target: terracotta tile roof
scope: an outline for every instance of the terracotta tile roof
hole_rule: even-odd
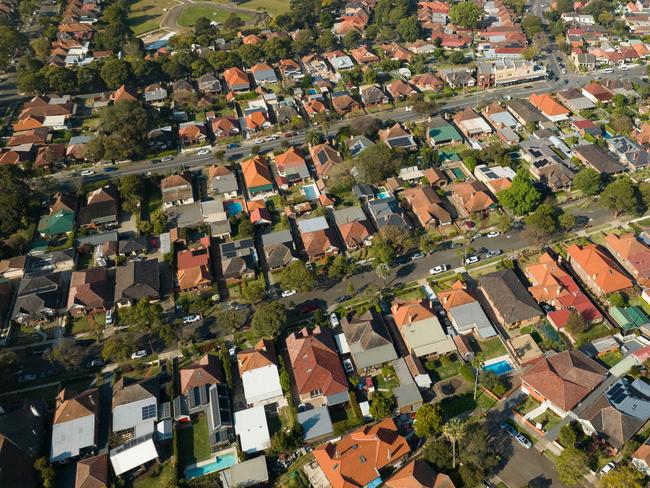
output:
[[[416,216],[423,227],[427,228],[428,226],[441,224],[450,223],[452,219],[449,213],[442,205],[442,200],[431,186],[419,186],[418,187],[408,188],[404,190],[403,195],[410,205],[413,212]]]
[[[304,157],[300,153],[295,147],[291,146],[283,153],[279,154],[275,156],[275,161],[278,166],[283,167],[288,166],[303,165],[306,163]]]
[[[625,260],[629,271],[640,281],[645,281],[650,279],[650,249],[637,239],[633,233],[627,233],[619,236],[611,232],[606,238],[607,245],[615,254]]]
[[[76,470],[75,488],[107,488],[109,480],[108,454],[99,454],[99,455],[77,461]]]
[[[573,266],[579,266],[595,283],[603,293],[611,293],[629,288],[633,286],[631,281],[621,270],[614,260],[595,244],[591,244],[581,247],[573,243],[567,250],[567,253]]]
[[[547,116],[556,116],[567,115],[571,112],[563,106],[547,93],[539,94],[534,93],[530,95],[529,100],[531,104]]]
[[[234,67],[225,70],[223,74],[224,79],[229,88],[241,84],[246,84],[251,85],[247,74],[239,68]]]
[[[367,221],[354,221],[345,224],[339,225],[339,230],[346,246],[351,248],[355,248],[363,244],[363,243],[371,234],[371,230]]]
[[[645,462],[646,464],[650,466],[650,437],[633,453],[632,458],[641,460]]]
[[[260,71],[264,72],[265,71],[272,71],[273,69],[272,67],[265,63],[258,63],[253,66],[252,66],[250,70],[252,73],[256,73]]]
[[[60,392],[57,397],[53,423],[58,424],[74,420],[92,415],[96,416],[99,405],[98,400],[97,389],[91,389],[76,395],[69,390],[64,388]]]
[[[591,95],[598,100],[603,102],[608,101],[612,99],[614,95],[608,90],[604,87],[598,83],[593,81],[583,88],[583,90]]]
[[[171,175],[161,180],[161,189],[168,189],[175,188],[181,186],[191,186],[192,184],[191,177],[187,174],[174,174],[176,175]]]
[[[113,99],[116,103],[121,100],[130,101],[136,101],[138,98],[137,93],[134,89],[123,84],[113,93]]]
[[[391,477],[383,484],[388,488],[455,488],[455,485],[447,475],[442,473],[436,473],[431,465],[423,459],[415,459],[410,462]]]
[[[320,100],[312,99],[304,103],[305,109],[309,116],[321,113],[328,111],[326,107]]]
[[[339,251],[334,243],[335,241],[331,229],[323,229],[315,231],[302,233],[301,236],[306,253],[311,258],[316,258],[328,253]]]
[[[333,166],[342,162],[343,160],[336,150],[332,146],[327,143],[323,143],[315,146],[310,147],[310,153],[312,160],[317,172],[320,176],[324,176],[331,170]]]
[[[396,79],[387,84],[386,88],[393,98],[402,98],[410,96],[412,94],[416,93],[416,90],[408,83],[398,79]]]
[[[253,188],[261,186],[272,185],[272,177],[271,172],[266,162],[262,157],[258,155],[251,159],[245,161],[241,163],[241,169],[247,188]]]
[[[319,389],[323,395],[328,396],[347,391],[348,383],[335,344],[333,336],[330,329],[317,327],[311,330],[306,327],[289,335],[286,339],[286,344],[296,387],[301,396]]]
[[[199,266],[197,267],[189,268],[177,271],[178,282],[180,290],[188,290],[190,289],[208,286],[212,283],[212,276],[207,266]]]
[[[398,460],[409,453],[410,449],[407,442],[397,431],[397,427],[392,419],[388,418],[374,425],[361,427],[343,438],[337,444],[329,443],[320,446],[313,451],[316,460],[333,488],[359,488],[367,485],[379,476],[379,470]]]
[[[442,291],[437,293],[440,302],[444,309],[448,312],[453,308],[459,306],[477,301],[466,289],[464,283],[459,280],[452,285],[451,289]]]
[[[435,316],[433,311],[427,305],[424,300],[419,301],[397,301],[392,305],[391,310],[396,325],[401,328],[405,325],[409,325],[416,322],[429,319]]]
[[[352,50],[351,53],[352,57],[360,64],[366,63],[377,62],[381,59],[364,45],[360,47]]]
[[[210,354],[205,354],[198,363],[181,369],[180,372],[180,390],[182,394],[186,394],[191,388],[222,383],[222,373],[220,360],[217,356]]]
[[[522,381],[529,385],[544,397],[565,411],[571,410],[603,381],[607,370],[578,350],[571,350],[559,353],[549,357],[543,357],[525,373],[521,377]]]
[[[250,371],[270,365],[276,365],[276,357],[272,342],[264,339],[261,339],[256,345],[254,349],[248,351],[244,351],[237,354],[239,372],[241,377],[245,372]]]
[[[486,192],[483,184],[477,181],[470,182],[463,182],[452,185],[452,190],[461,201],[467,212],[472,213],[486,210],[490,208],[495,202],[491,196]]]
[[[259,112],[253,112],[245,117],[246,124],[249,129],[259,129],[263,128],[266,123],[268,122],[268,118],[265,112],[257,111]]]

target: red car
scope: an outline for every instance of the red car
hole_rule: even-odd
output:
[[[319,308],[316,304],[307,304],[300,307],[299,311],[304,314],[311,313],[315,311]]]

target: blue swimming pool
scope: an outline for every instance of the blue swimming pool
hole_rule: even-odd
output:
[[[185,469],[185,478],[189,480],[219,471],[223,470],[238,462],[235,453],[228,453],[221,456],[217,456],[213,462],[207,465],[190,467]]]
[[[317,189],[316,189],[314,185],[306,185],[302,187],[302,190],[305,196],[308,200],[316,200],[319,198],[319,194]]]
[[[502,360],[482,367],[483,371],[489,371],[493,372],[498,375],[501,375],[513,370],[512,364],[506,360]]]
[[[389,198],[392,196],[390,192],[388,191],[383,191],[381,192],[376,194],[376,197],[379,199],[384,199]]]
[[[233,216],[242,213],[243,209],[242,203],[237,201],[233,201],[226,204],[226,210],[228,217]]]

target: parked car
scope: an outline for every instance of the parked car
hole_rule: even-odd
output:
[[[115,166],[110,166],[105,168],[104,167],[104,172],[112,172],[117,171],[118,168]]]
[[[253,140],[253,143],[256,144],[262,144],[264,141],[264,139],[260,139],[262,138]]]
[[[19,383],[28,382],[35,380],[37,378],[36,374],[32,373],[25,373],[20,376],[19,375],[18,381]]]
[[[488,258],[495,257],[493,256],[498,256],[502,254],[502,250],[500,249],[496,249],[494,250],[489,250],[485,253],[485,257]]]
[[[281,294],[282,297],[284,298],[292,296],[296,294],[298,292],[294,289],[290,290],[284,290]]]
[[[335,303],[339,304],[349,300],[351,299],[351,296],[349,295],[341,295],[335,299]]]
[[[81,176],[91,176],[95,174],[96,173],[92,170],[82,170],[80,173]]]
[[[105,320],[105,324],[108,325],[112,325],[114,321],[113,312],[113,310],[112,309],[108,309],[107,311],[106,309]]]
[[[345,372],[349,374],[352,374],[354,370],[351,359],[347,358],[343,360],[343,364]]]
[[[518,433],[514,427],[510,424],[505,422],[501,424],[500,425],[501,429],[505,431],[506,433],[512,437],[517,437]]]
[[[131,355],[131,359],[136,360],[134,359],[139,359],[145,357],[147,354],[146,350],[138,350]]]
[[[167,156],[162,158],[161,157],[161,162],[169,162],[174,160],[174,157],[172,156]]]
[[[201,316],[200,314],[192,314],[194,315],[189,315],[184,317],[183,319],[183,323],[186,324],[188,324],[200,321],[202,317]]]
[[[202,155],[206,155],[210,154],[211,151],[208,149],[202,149],[197,152],[197,155],[202,156]]]
[[[420,252],[416,252],[410,256],[410,260],[413,261],[424,257],[424,254]]]
[[[474,255],[472,256],[470,256],[465,259],[465,264],[471,264],[476,263],[479,261],[479,257]]]
[[[380,300],[379,305],[382,313],[387,315],[392,313],[389,305],[383,300]]]
[[[485,236],[489,238],[494,238],[499,236],[501,235],[500,232],[495,231],[491,231]]]
[[[157,164],[161,162],[161,160],[159,159],[152,159],[151,162],[151,164]]]
[[[607,463],[606,465],[601,468],[599,472],[601,476],[605,475],[611,471],[616,467],[616,463],[612,461],[612,462]]]
[[[236,143],[229,143],[231,144],[227,144],[226,147],[228,149],[234,149],[240,147],[240,144]]]
[[[329,317],[331,326],[335,328],[340,326],[340,322],[335,312],[331,313]]]
[[[533,447],[532,443],[528,438],[521,434],[517,434],[514,439],[520,444],[527,449],[529,449]]]
[[[94,359],[89,362],[86,365],[87,368],[92,368],[102,366],[104,365],[104,361],[101,359]]]
[[[265,142],[275,141],[275,140],[279,139],[279,136],[275,135],[272,135],[265,138],[264,139]]]
[[[435,266],[429,270],[429,274],[431,275],[435,275],[443,272],[448,270],[449,266],[445,264],[441,265],[439,265]]]

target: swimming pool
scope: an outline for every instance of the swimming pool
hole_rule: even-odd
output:
[[[456,180],[462,182],[463,180],[464,182],[466,178],[464,172],[459,168],[452,168],[451,170]]]
[[[302,187],[302,191],[307,199],[310,200],[317,200],[319,197],[319,192],[315,185],[306,185]]]
[[[501,375],[513,370],[512,364],[507,360],[503,360],[487,365],[483,366],[483,371],[489,371],[493,372],[498,375]]]
[[[226,210],[228,217],[240,214],[243,210],[243,206],[241,202],[237,201],[233,201],[226,204]]]
[[[230,452],[220,456],[216,456],[213,462],[205,465],[188,467],[185,470],[185,479],[189,480],[219,471],[223,470],[237,463],[237,457],[235,453]]]

